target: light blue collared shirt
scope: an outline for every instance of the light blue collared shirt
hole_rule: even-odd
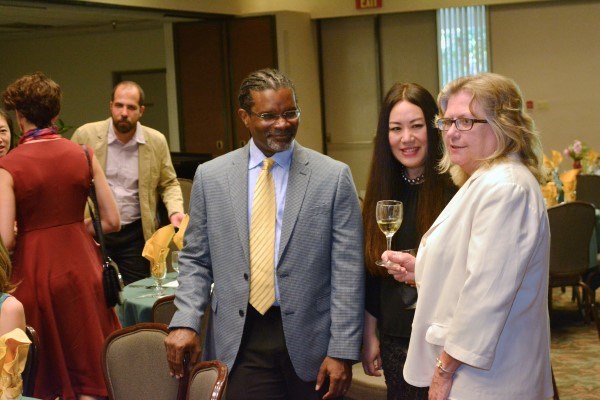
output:
[[[277,207],[276,220],[275,257],[274,264],[276,269],[278,264],[279,256],[279,249],[286,193],[290,167],[292,159],[295,140],[293,141],[289,149],[284,151],[275,153],[271,158],[275,161],[271,171],[274,181]],[[258,148],[251,138],[250,143],[250,154],[248,168],[248,226],[251,227],[252,208],[254,189],[260,172],[262,168],[263,160],[267,158]],[[276,300],[274,305],[279,306],[279,292],[277,278],[275,273],[275,292]]]
[[[106,177],[117,203],[120,215],[122,225],[126,225],[141,219],[141,213],[139,199],[139,164],[138,160],[139,156],[139,144],[145,144],[145,140],[140,128],[140,124],[138,121],[135,134],[132,139],[126,143],[122,143],[116,136],[114,129],[114,125],[110,122],[107,140],[108,144],[106,166]]]

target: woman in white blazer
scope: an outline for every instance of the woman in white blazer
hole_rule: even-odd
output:
[[[389,271],[400,281],[416,281],[419,294],[404,375],[406,381],[415,386],[430,386],[428,399],[498,399],[527,400],[551,398],[552,392],[549,347],[549,324],[547,303],[549,253],[549,228],[546,210],[540,190],[542,157],[541,144],[532,119],[526,114],[520,90],[512,80],[496,74],[482,74],[457,79],[446,86],[438,97],[441,116],[436,122],[444,137],[445,155],[441,163],[442,170],[450,172],[454,180],[461,188],[421,240],[415,267],[415,259],[402,253],[386,252],[383,257],[395,262]]]

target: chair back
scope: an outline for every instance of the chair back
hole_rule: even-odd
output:
[[[40,342],[37,333],[33,327],[27,325],[25,332],[27,336],[31,341],[29,348],[26,364],[22,374],[23,384],[23,395],[25,396],[32,397],[33,395],[40,354]]]
[[[589,175],[578,175],[577,179],[576,196],[577,200],[580,201],[592,203],[595,207],[600,208],[600,175]]]
[[[142,323],[115,331],[105,340],[102,362],[105,380],[110,400],[142,399],[149,400],[184,399],[187,382],[187,376],[178,381],[170,376],[164,342],[169,330],[165,325],[156,323]]]
[[[157,299],[153,305],[151,314],[152,316],[152,322],[164,324],[169,325],[173,316],[177,309],[174,304],[175,295],[169,295]]]
[[[550,273],[551,281],[565,277],[582,276],[589,268],[589,247],[595,225],[595,207],[589,203],[575,201],[577,202],[563,203],[548,209],[548,213],[551,237],[550,254]]]
[[[175,295],[169,295],[161,298],[157,299],[153,305],[151,314],[152,316],[152,322],[169,325],[173,316],[177,309],[174,303]],[[211,309],[210,300],[205,308],[205,312],[201,320],[200,333],[200,338],[202,345],[206,339],[207,332],[209,324]]]
[[[190,375],[187,391],[187,400],[218,400],[222,398],[226,385],[228,372],[227,367],[222,361],[215,360],[200,362],[194,366]]]
[[[190,203],[191,195],[193,180],[185,178],[177,178],[180,184],[181,189],[184,203],[184,213],[189,213],[189,207]]]
[[[184,213],[189,213],[189,207],[191,196],[191,192],[193,180],[185,178],[177,178],[181,188],[184,206]],[[170,222],[170,221],[166,207],[163,202],[161,197],[158,195],[157,202],[157,211],[156,215],[157,223],[157,227],[167,226]]]

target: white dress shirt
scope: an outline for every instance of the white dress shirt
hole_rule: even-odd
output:
[[[122,225],[126,225],[141,219],[141,214],[139,198],[139,188],[138,184],[139,176],[138,146],[145,143],[144,137],[140,130],[139,121],[134,136],[128,143],[123,143],[116,137],[113,124],[109,124],[107,156],[106,165],[106,177],[116,200],[119,210]]]

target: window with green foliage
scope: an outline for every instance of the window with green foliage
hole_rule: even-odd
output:
[[[487,23],[487,16],[485,6],[467,7],[439,9],[437,13],[438,29],[438,49],[440,88],[444,87],[448,82],[462,76],[485,72],[489,70]]]

